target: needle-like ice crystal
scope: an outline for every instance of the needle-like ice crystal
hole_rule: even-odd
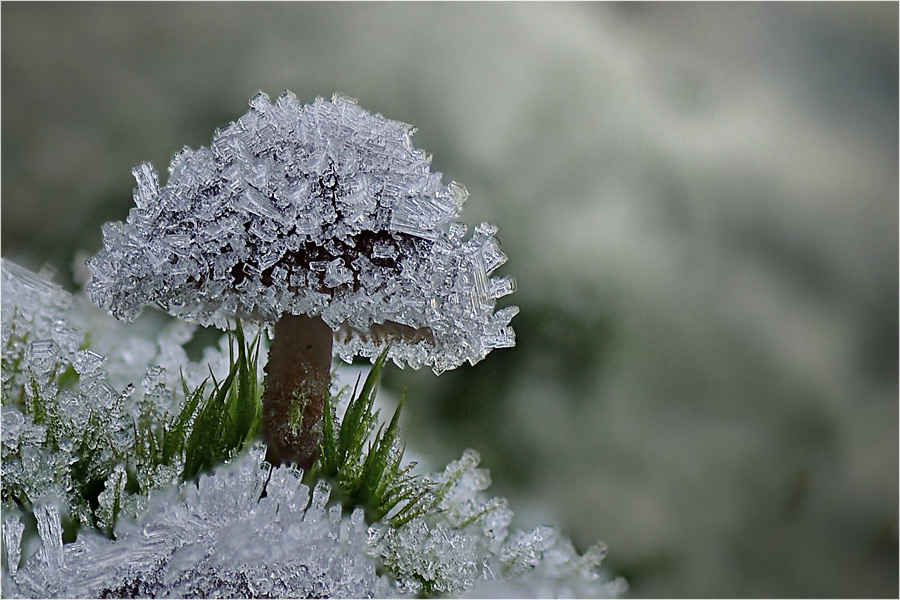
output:
[[[443,184],[441,174],[430,170],[430,156],[412,146],[412,126],[363,111],[354,100],[340,95],[303,105],[288,91],[273,103],[261,92],[250,101],[250,112],[216,132],[210,147],[183,150],[173,158],[164,187],[149,162],[134,168],[134,206],[125,222],[110,222],[103,227],[104,248],[87,263],[94,275],[88,288],[93,300],[121,319],[133,320],[145,304],[155,304],[186,321],[225,328],[231,316],[273,324],[283,313],[319,316],[335,331],[335,350],[346,361],[357,355],[374,357],[392,341],[389,357],[399,364],[428,365],[438,372],[483,359],[491,349],[514,345],[514,332],[508,324],[518,309],[510,306],[495,312],[496,300],[516,289],[512,277],[492,278],[491,273],[506,261],[491,225],[483,222],[467,237],[467,226],[454,222],[468,193],[458,183]]]

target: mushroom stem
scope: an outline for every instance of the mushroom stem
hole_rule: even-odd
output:
[[[318,456],[322,430],[324,395],[330,383],[333,332],[321,318],[284,313],[275,325],[273,338],[265,371],[266,377],[262,411],[262,436],[268,447],[267,460],[274,465],[293,462],[306,470],[313,464]]]

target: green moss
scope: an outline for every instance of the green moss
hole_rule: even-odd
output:
[[[397,527],[424,513],[433,503],[430,484],[421,478],[411,475],[415,462],[402,467],[403,448],[399,444],[399,418],[405,399],[405,393],[386,429],[382,423],[373,439],[369,439],[378,420],[378,411],[373,408],[380,377],[387,355],[386,349],[379,355],[358,393],[354,390],[342,419],[338,421],[335,408],[336,401],[326,392],[320,457],[314,466],[310,478],[325,478],[332,481],[335,495],[346,509],[362,507],[369,523],[385,519],[390,514],[389,521]]]
[[[184,447],[185,461],[182,476],[185,481],[233,457],[255,438],[260,426],[262,389],[258,382],[258,367],[259,335],[249,344],[245,339],[239,320],[234,332],[229,334],[231,367],[229,373],[223,381],[219,382],[210,374],[214,389],[200,406],[189,432],[188,427],[198,398],[203,396],[203,385],[188,396],[189,400],[171,429],[165,428],[167,436],[171,436],[168,456],[178,452],[180,448]]]

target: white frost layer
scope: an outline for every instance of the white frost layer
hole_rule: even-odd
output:
[[[187,321],[224,328],[234,315],[272,324],[283,313],[318,315],[336,332],[336,352],[347,361],[355,355],[374,357],[392,341],[390,356],[397,364],[428,365],[438,372],[483,359],[491,349],[512,346],[516,341],[509,323],[518,308],[509,306],[494,313],[496,300],[516,289],[512,277],[490,278],[490,274],[505,261],[491,224],[482,223],[467,237],[467,226],[454,222],[468,193],[459,183],[442,184],[440,173],[430,171],[430,157],[412,145],[412,126],[366,112],[343,95],[302,105],[287,91],[273,103],[261,92],[250,101],[250,112],[216,132],[209,148],[184,149],[173,158],[167,183],[161,187],[156,170],[146,162],[135,167],[134,205],[125,222],[110,222],[103,227],[104,248],[87,263],[94,275],[88,288],[93,300],[121,319],[135,319],[144,305],[153,303]]]
[[[392,595],[388,580],[376,575],[374,561],[363,554],[366,542],[366,527],[360,510],[343,519],[339,507],[328,507],[329,489],[322,483],[311,492],[288,467],[273,470],[269,479],[269,466],[262,461],[265,448],[259,444],[233,465],[155,496],[137,524],[122,522],[117,528],[115,542],[97,534],[82,533],[76,542],[64,545],[56,555],[40,550],[14,576],[18,595],[29,597],[364,597]],[[40,526],[50,518],[36,512],[43,548],[60,548],[60,527]]]
[[[12,581],[5,590],[10,596],[45,597],[384,597],[413,594],[462,596],[604,597],[620,595],[626,587],[622,579],[606,580],[598,569],[604,551],[599,546],[580,556],[555,527],[539,527],[529,531],[506,531],[513,515],[502,498],[487,499],[482,492],[491,484],[488,472],[477,468],[478,454],[470,450],[433,478],[444,499],[426,515],[396,529],[382,522],[367,527],[358,508],[347,517],[338,505],[329,505],[330,487],[320,480],[311,491],[301,480],[302,473],[287,467],[272,468],[264,461],[265,447],[260,442],[231,464],[171,490],[155,494],[137,522],[120,521],[115,542],[97,534],[81,533],[76,542],[62,545],[58,511],[52,504],[35,511],[42,546],[21,568],[10,569]],[[8,556],[19,552],[20,518],[14,513],[4,523]]]

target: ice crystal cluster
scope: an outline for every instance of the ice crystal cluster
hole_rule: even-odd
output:
[[[161,187],[156,170],[146,162],[135,167],[134,205],[125,222],[110,222],[103,227],[104,247],[88,264],[94,275],[88,288],[93,300],[121,319],[131,320],[150,302],[189,322],[225,328],[232,316],[272,323],[285,313],[319,316],[335,331],[335,351],[348,362],[355,355],[374,357],[392,341],[389,357],[398,364],[429,365],[437,372],[481,360],[491,349],[515,345],[510,322],[518,308],[508,307],[495,311],[495,301],[516,288],[512,277],[493,278],[489,275],[506,260],[497,243],[494,226],[483,222],[469,236],[467,226],[454,221],[468,193],[457,183],[442,184],[442,174],[430,171],[430,157],[412,145],[413,127],[364,111],[352,99],[338,95],[303,105],[287,91],[273,103],[261,92],[252,99],[248,113],[216,132],[209,147],[181,150],[170,163],[167,183]]]
[[[156,493],[137,521],[122,521],[116,528],[115,541],[97,534],[83,534],[74,543],[62,544],[59,513],[52,505],[35,513],[42,546],[19,568],[15,538],[24,529],[17,514],[7,517],[4,525],[8,556],[9,590],[21,597],[384,597],[418,595],[587,596],[616,596],[625,589],[622,580],[604,580],[597,569],[603,553],[595,549],[580,557],[556,530],[545,526],[526,532],[506,532],[512,516],[503,499],[486,500],[481,491],[490,483],[486,471],[477,469],[477,455],[470,450],[434,479],[446,496],[430,513],[396,529],[380,522],[368,527],[359,508],[346,515],[338,505],[329,505],[330,486],[321,481],[311,489],[300,480],[303,473],[285,466],[274,468],[264,462],[265,447],[260,442],[239,459],[178,488]]]
[[[112,527],[111,493],[101,494],[99,507],[92,511],[80,486],[85,482],[102,481],[133,445],[131,416],[125,406],[134,391],[134,385],[120,393],[108,383],[103,356],[84,346],[84,334],[69,320],[74,298],[52,282],[5,260],[2,264],[2,410],[3,508],[9,509],[19,506],[39,506],[43,503],[64,502],[68,508],[68,517],[83,525],[91,525],[96,521],[102,527]],[[138,512],[140,501],[135,497],[125,498],[123,493],[119,510]]]
[[[377,556],[391,574],[399,593],[430,596],[437,595],[485,597],[612,597],[620,595],[627,587],[623,579],[605,580],[598,568],[605,554],[604,546],[598,545],[579,556],[569,540],[561,535],[556,527],[544,526],[527,531],[509,529],[514,515],[504,497],[488,497],[485,493],[491,482],[489,472],[478,467],[480,459],[477,452],[467,449],[460,459],[451,463],[440,473],[432,474],[437,499],[429,513],[400,527],[390,528],[377,525],[369,529]]]
[[[3,597],[241,597],[540,596],[610,596],[624,591],[623,581],[606,579],[598,568],[603,553],[599,547],[580,555],[553,526],[520,531],[510,529],[513,516],[505,499],[486,496],[490,475],[478,466],[478,455],[470,450],[440,473],[431,474],[427,510],[399,527],[389,517],[367,524],[362,509],[344,510],[331,496],[329,485],[322,481],[304,482],[302,472],[287,466],[274,468],[264,461],[265,446],[260,442],[195,479],[183,480],[178,457],[169,464],[148,460],[141,434],[150,422],[167,425],[167,415],[185,400],[167,391],[175,379],[157,364],[147,364],[141,383],[119,392],[109,383],[135,371],[135,355],[171,360],[183,355],[184,332],[164,335],[155,354],[127,336],[120,341],[119,356],[106,358],[90,346],[103,336],[102,327],[120,327],[113,319],[82,314],[91,308],[44,277],[2,260],[2,546]],[[227,349],[207,352],[214,361]],[[87,335],[76,323],[91,323]]]
[[[96,534],[85,534],[73,543],[62,545],[59,517],[54,508],[37,515],[42,547],[21,569],[9,564],[18,596],[35,597],[363,597],[392,595],[388,579],[376,575],[375,562],[363,552],[367,543],[367,528],[359,509],[345,519],[339,506],[328,506],[329,488],[322,482],[311,491],[300,480],[299,473],[286,467],[272,469],[262,460],[266,449],[259,443],[234,464],[154,496],[147,509],[136,522],[120,522],[115,540]],[[14,516],[7,519],[6,527],[21,527]]]

